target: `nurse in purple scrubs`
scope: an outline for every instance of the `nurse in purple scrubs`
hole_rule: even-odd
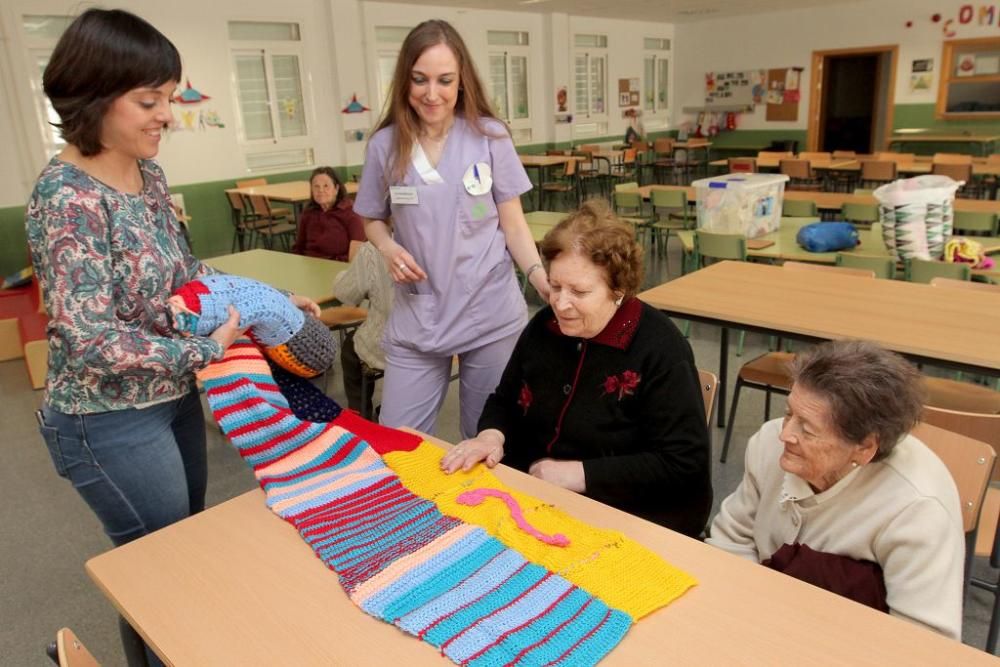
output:
[[[385,115],[368,144],[366,160],[354,211],[365,218],[366,235],[382,254],[397,287],[384,338],[386,362],[381,421],[388,426],[409,426],[431,433],[448,387],[453,355],[460,361],[461,430],[463,437],[475,436],[477,422],[487,396],[495,389],[518,336],[526,322],[526,308],[514,272],[514,261],[545,300],[548,295],[548,281],[522,210],[519,196],[532,188],[505,125],[495,117],[466,46],[454,28],[442,20],[422,22],[408,34],[399,55]],[[391,217],[395,226],[391,235],[385,221]]]

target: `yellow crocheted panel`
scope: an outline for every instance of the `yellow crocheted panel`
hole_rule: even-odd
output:
[[[482,527],[528,559],[560,575],[614,607],[627,613],[637,620],[674,600],[698,583],[694,577],[668,563],[651,551],[617,531],[597,529],[542,501],[505,486],[489,469],[481,465],[468,472],[459,471],[447,476],[438,466],[445,450],[424,440],[415,451],[386,453],[382,457],[408,489],[417,495],[435,502],[442,513]],[[461,505],[455,499],[464,492],[483,488],[497,489],[510,494],[519,504],[528,523],[539,531],[551,535],[561,533],[570,539],[570,545],[563,547],[546,544],[525,532],[515,524],[505,503],[491,498],[476,506]]]

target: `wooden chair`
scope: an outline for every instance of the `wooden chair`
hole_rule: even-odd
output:
[[[643,200],[641,194],[633,189],[613,192],[613,203],[614,211],[621,221],[633,226],[637,238],[641,240],[649,232],[649,228],[652,218],[645,216],[643,208]]]
[[[784,198],[782,205],[782,217],[789,217],[819,218],[819,214],[816,202],[809,200],[791,200]]]
[[[654,140],[653,147],[653,159],[652,166],[654,183],[665,183],[674,181],[674,171],[676,164],[674,157],[674,140],[669,138],[659,138]]]
[[[963,183],[956,193],[956,196],[966,198],[975,198],[978,194],[978,185],[973,174],[973,166],[971,162],[966,163],[936,162],[932,164],[932,174],[946,176],[958,182]]]
[[[916,155],[913,153],[903,153],[887,151],[884,151],[875,153],[875,159],[881,161],[891,161],[897,164],[906,163],[911,163],[915,161]]]
[[[850,150],[833,150],[832,153],[832,159],[854,159],[858,157],[856,151]]]
[[[872,224],[879,221],[879,210],[877,204],[852,203],[846,202],[842,205],[840,215],[842,219],[858,226],[870,228]]]
[[[744,364],[739,370],[733,392],[733,397],[720,460],[721,464],[726,462],[741,391],[745,387],[765,391],[765,422],[770,419],[771,394],[789,395],[793,383],[789,369],[796,355],[788,352],[777,351],[766,353]],[[795,262],[785,262],[782,266],[783,270],[794,271],[821,271],[846,275],[853,275],[861,278],[874,279],[874,271]]]
[[[47,647],[46,653],[53,662],[61,667],[100,667],[97,661],[84,645],[69,628],[62,628],[57,632],[56,641]]]
[[[716,375],[709,371],[698,369],[698,373],[704,405],[705,407],[706,419],[711,430],[712,419],[718,387],[718,379]]]
[[[904,273],[905,281],[928,284],[936,277],[948,278],[967,281],[971,279],[971,266],[966,263],[954,263],[931,260],[912,259],[904,261]]]
[[[984,432],[974,437],[1000,446],[1000,393],[988,387],[968,382],[937,377],[925,376],[923,380],[926,393],[926,405],[935,409],[952,410],[979,415],[989,415],[996,418],[991,420],[997,430],[994,438],[985,438]]]
[[[801,152],[797,155],[799,159],[814,161],[828,161],[832,160],[832,154],[829,152]]]
[[[960,431],[955,431],[935,425],[927,421],[928,412],[925,408],[924,421],[916,426],[911,433],[920,440],[940,458],[951,474],[958,492],[962,512],[963,528],[966,535],[966,586],[970,583],[971,568],[980,516],[980,512],[993,471],[996,454],[994,449],[990,444],[965,435]]]
[[[967,154],[947,153],[935,153],[932,159],[932,164],[972,164],[972,156]]]
[[[638,179],[639,175],[638,171],[639,167],[637,160],[637,150],[634,148],[624,149],[621,161],[611,165],[610,171],[612,180],[619,183],[624,182],[630,179]]]
[[[815,174],[809,161],[800,159],[781,159],[779,162],[779,169],[780,173],[788,176],[789,180],[787,188],[791,190],[799,190],[818,191],[822,189],[822,184]]]
[[[565,198],[568,195],[572,195],[572,205],[575,206],[579,204],[580,198],[580,181],[577,174],[577,160],[570,160],[565,163],[562,178],[555,181],[545,182],[541,184],[541,195],[542,209],[546,208],[547,195],[561,195]]]
[[[258,217],[250,212],[242,195],[236,192],[225,192],[231,213],[231,219],[234,230],[230,253],[235,252],[237,248],[241,251],[247,250],[247,246],[253,247],[253,235]]]
[[[896,270],[896,263],[890,256],[868,256],[851,253],[838,253],[836,257],[836,267],[853,268],[869,270],[874,272],[876,278],[893,280],[895,278]]]
[[[727,159],[727,168],[730,173],[757,173],[757,162],[755,158],[749,157],[731,157]]]
[[[747,241],[745,236],[741,234],[729,234],[709,232],[702,230],[695,230],[694,251],[697,267],[704,267],[706,259],[717,261],[727,260],[742,261],[747,261]],[[745,339],[745,331],[740,329],[738,339],[736,356],[742,356]],[[687,336],[689,325],[685,325],[685,336]]]
[[[954,221],[953,226],[956,234],[971,235],[997,236],[1000,232],[1000,225],[998,225],[998,217],[997,213],[983,212],[961,211],[954,211]]]
[[[988,558],[991,569],[1000,569],[1000,519],[1000,488],[991,485],[987,491],[980,513],[980,520],[974,552],[975,556]],[[969,583],[973,586],[989,592],[994,596],[994,601],[985,649],[989,654],[996,655],[998,631],[1000,629],[1000,577],[990,581],[971,576]]]
[[[653,242],[664,256],[669,257],[666,251],[670,236],[681,230],[692,228],[695,215],[691,212],[686,193],[681,190],[652,190],[650,197],[655,218],[650,227],[653,237]],[[685,264],[682,260],[682,274]]]
[[[255,178],[239,180],[236,181],[236,187],[239,188],[252,187],[265,185],[269,184],[266,178],[261,177],[259,178]]]
[[[640,184],[636,181],[628,181],[626,182],[616,183],[614,187],[614,192],[620,192],[638,190]]]
[[[272,208],[266,196],[262,195],[249,195],[250,209],[259,218],[255,231],[257,237],[264,237],[266,248],[273,249],[275,237],[279,238],[287,251],[291,246],[291,240],[296,232],[296,226],[290,219],[287,214]]]
[[[859,178],[861,185],[867,188],[874,188],[897,179],[898,170],[896,161],[890,160],[876,159],[878,160],[864,160],[860,162],[861,166]]]

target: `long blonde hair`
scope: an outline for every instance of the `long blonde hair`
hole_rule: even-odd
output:
[[[397,61],[389,93],[376,131],[395,125],[395,138],[392,153],[395,157],[391,171],[394,181],[403,178],[410,160],[413,143],[417,140],[420,129],[420,118],[409,102],[410,81],[413,67],[424,51],[439,44],[444,44],[450,48],[458,64],[459,85],[455,113],[462,116],[480,134],[487,134],[480,122],[481,118],[497,119],[467,48],[458,32],[446,21],[436,19],[423,22],[410,31],[403,43]]]

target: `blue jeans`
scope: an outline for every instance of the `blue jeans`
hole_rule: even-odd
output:
[[[63,414],[44,406],[37,414],[41,432],[58,474],[69,480],[101,522],[107,535],[117,547],[204,509],[207,480],[206,434],[202,406],[198,393],[194,391],[184,397],[141,409],[129,409],[80,415]],[[123,625],[123,639],[129,656],[129,644],[135,645],[135,636],[128,636]],[[153,664],[160,662],[147,650]]]

